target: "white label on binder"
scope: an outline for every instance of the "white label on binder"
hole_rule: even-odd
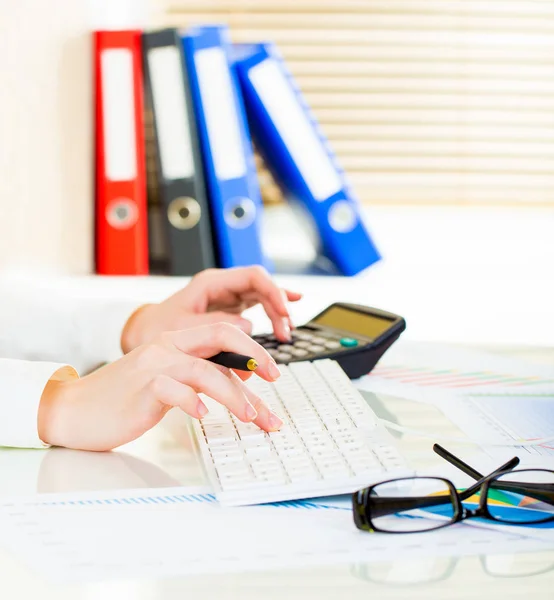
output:
[[[101,52],[102,97],[104,126],[104,146],[106,177],[112,181],[128,181],[136,178],[137,166],[133,67],[131,51],[126,49],[108,49]]]
[[[159,141],[160,159],[163,175],[168,180],[172,180],[191,177],[194,172],[194,164],[191,143],[182,67],[180,60],[179,49],[175,46],[166,46],[152,49],[148,51],[148,60],[157,136]]]
[[[197,51],[194,58],[198,75],[199,84],[215,170],[218,178],[224,180],[235,179],[246,175],[246,165],[240,132],[237,109],[227,60],[223,50],[218,47]]]
[[[285,76],[274,59],[268,59],[249,69],[249,76],[252,83],[310,191],[317,201],[325,200],[341,190],[342,184],[336,170],[313,126]]]

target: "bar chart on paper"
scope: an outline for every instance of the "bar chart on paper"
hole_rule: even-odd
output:
[[[439,395],[483,392],[554,392],[554,366],[530,365],[504,357],[445,346],[420,344],[416,345],[405,344],[396,349],[392,349],[369,375],[359,380],[359,387],[370,391],[391,394],[423,401],[434,401]]]
[[[537,376],[519,376],[508,373],[495,372],[490,370],[475,371],[460,369],[439,369],[427,367],[413,367],[405,365],[392,365],[388,366],[376,366],[370,376],[377,377],[398,382],[402,384],[409,384],[420,387],[431,387],[457,390],[458,389],[494,386],[526,388],[554,384],[554,378],[548,378]]]
[[[447,416],[469,435],[497,443],[516,444],[520,442],[536,442],[537,446],[520,446],[515,452],[524,463],[535,463],[544,459],[544,467],[553,468],[554,448],[554,393],[529,393],[503,391],[502,393],[466,393],[455,400],[442,404],[442,409]],[[500,447],[491,446],[487,451],[491,455],[502,456],[503,452],[514,454],[514,447],[510,447],[502,451]]]

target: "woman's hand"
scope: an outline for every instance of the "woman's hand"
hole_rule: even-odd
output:
[[[271,320],[276,337],[283,341],[289,341],[292,324],[286,302],[300,300],[301,294],[281,289],[275,283],[265,269],[257,266],[226,269],[208,269],[196,275],[186,287],[159,304],[148,304],[138,309],[129,319],[122,334],[122,350],[127,352],[156,338],[161,332],[179,330],[223,321],[237,326],[246,333],[251,334],[252,324],[241,316],[242,311],[260,303]]]
[[[254,357],[259,364],[255,374],[271,382],[280,376],[279,370],[272,357],[258,344],[241,330],[230,324],[220,323],[188,330],[164,333],[151,343],[139,347],[120,359],[81,379],[69,381],[52,381],[47,385],[40,403],[38,420],[39,436],[45,443],[77,449],[102,451],[111,449],[136,439],[159,422],[171,408],[178,407],[196,419],[205,416],[208,409],[197,394],[202,392],[225,406],[243,422],[253,422],[266,431],[277,431],[283,423],[260,398],[253,394],[242,381],[249,375],[241,372],[241,378],[235,372],[205,360],[221,351],[231,351]]]

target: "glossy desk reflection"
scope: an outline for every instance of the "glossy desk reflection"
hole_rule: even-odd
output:
[[[0,495],[12,494],[57,493],[76,491],[145,488],[159,488],[186,485],[201,485],[205,483],[204,476],[194,448],[194,441],[190,435],[186,417],[169,413],[164,423],[123,448],[110,452],[85,452],[56,447],[44,450],[27,450],[5,449],[0,452]]]

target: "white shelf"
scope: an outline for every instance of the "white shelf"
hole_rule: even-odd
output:
[[[292,308],[296,322],[301,323],[331,302],[340,300],[376,306],[405,316],[408,325],[404,337],[417,340],[516,345],[554,346],[554,209],[431,207],[374,207],[366,210],[368,224],[383,255],[383,260],[355,278],[282,274],[275,275],[280,284],[305,293],[305,299]],[[67,277],[53,275],[36,280],[43,286],[62,286],[68,294],[101,297],[121,297],[150,301],[161,299],[186,284],[187,279],[162,277]],[[313,257],[313,250],[303,230],[287,210],[269,207],[264,220],[264,243],[270,255],[284,259],[308,260]],[[258,330],[267,328],[267,322],[259,309],[252,309],[251,315]]]

